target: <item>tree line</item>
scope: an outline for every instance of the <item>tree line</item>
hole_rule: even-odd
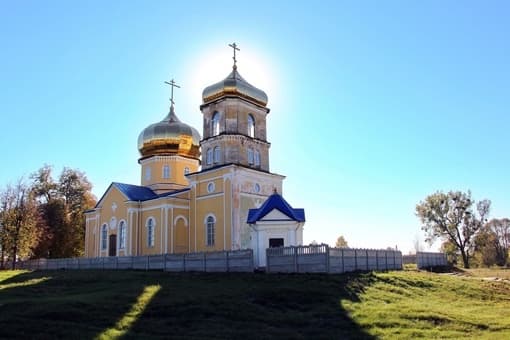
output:
[[[53,167],[45,165],[30,175],[28,180],[22,178],[17,180],[15,184],[9,184],[0,190],[0,267],[5,268],[9,262],[13,269],[17,259],[36,258],[60,258],[82,256],[84,252],[85,222],[84,212],[95,206],[96,200],[91,191],[92,186],[83,172],[65,166],[56,181],[53,177]]]
[[[489,220],[491,201],[486,198],[477,202],[471,197],[471,192],[451,191],[446,193],[439,191],[428,196],[416,206],[416,213],[422,224],[422,229],[426,234],[426,241],[431,243],[438,239],[442,241],[441,250],[446,253],[451,261],[455,263],[460,259],[465,268],[469,268],[473,264],[484,266],[490,266],[495,265],[504,266],[509,264],[510,232],[510,218],[494,218]]]

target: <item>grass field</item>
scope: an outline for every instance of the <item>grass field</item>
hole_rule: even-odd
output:
[[[413,271],[335,275],[198,274],[172,274],[160,272],[110,271],[53,271],[41,272],[3,271],[0,275],[0,338],[70,339],[77,338],[127,338],[228,339],[232,338],[257,339],[272,338],[313,339],[438,338],[469,338],[510,339],[510,283],[506,281],[488,281],[474,276],[441,274]]]

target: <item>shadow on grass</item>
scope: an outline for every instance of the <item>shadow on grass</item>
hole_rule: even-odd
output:
[[[274,338],[365,339],[374,339],[367,332],[359,327],[342,307],[340,301],[344,299],[359,302],[359,296],[376,278],[372,273],[357,273],[348,275],[292,274],[188,274],[166,274],[170,279],[160,282],[161,288],[156,299],[153,299],[133,325],[124,334],[124,339],[146,338],[150,337],[184,339],[192,338],[203,339],[229,339],[233,338],[256,339]]]
[[[226,339],[235,338],[256,339],[273,338],[374,339],[355,322],[339,302],[346,299],[357,302],[360,296],[376,279],[373,273],[353,273],[341,275],[301,274],[257,274],[227,273],[215,274],[120,271],[84,271],[55,271],[24,273],[11,278],[11,283],[20,283],[51,275],[52,279],[27,287],[14,287],[0,292],[0,328],[5,338],[36,338],[43,339],[66,338],[119,338]]]

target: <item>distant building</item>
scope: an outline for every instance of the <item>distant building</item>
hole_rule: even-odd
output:
[[[138,149],[141,156],[138,162],[141,167],[141,185],[135,185],[112,182],[93,210],[86,212],[85,257],[141,255],[168,253],[182,253],[253,248],[256,266],[265,266],[265,251],[266,247],[301,245],[305,217],[303,209],[294,209],[281,197],[283,176],[269,171],[269,143],[266,136],[267,96],[263,91],[251,85],[241,77],[234,62],[233,70],[225,79],[204,89],[200,109],[203,115],[203,139],[196,129],[180,121],[175,112],[173,97],[174,82],[169,83],[172,87],[172,97],[169,112],[162,121],[150,125],[141,132],[138,139]]]

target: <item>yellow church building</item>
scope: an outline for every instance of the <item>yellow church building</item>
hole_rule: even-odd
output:
[[[178,87],[172,79],[170,83],[172,91],[171,104],[167,116],[161,121],[150,125],[141,132],[138,139],[138,148],[140,155],[141,185],[135,185],[113,182],[92,210],[86,212],[85,257],[124,256],[246,249],[253,248],[255,266],[265,267],[265,250],[269,247],[301,245],[303,241],[304,209],[293,209],[281,195],[284,176],[269,172],[269,144],[266,133],[266,118],[269,113],[267,93],[247,83],[238,72],[234,53],[234,63],[232,71],[226,78],[204,89],[200,107],[203,117],[202,138],[195,128],[180,121],[175,112],[173,97],[173,88]]]

